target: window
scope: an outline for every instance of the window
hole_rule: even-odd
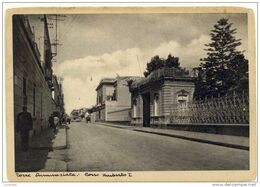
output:
[[[43,114],[42,116],[43,110],[43,93],[41,91],[41,109],[40,107],[41,111],[41,120],[43,116]]]
[[[52,98],[54,101],[55,97],[55,91],[52,91]]]
[[[135,99],[133,103],[133,116],[134,118],[137,117],[137,100]]]
[[[15,74],[14,76],[14,84],[17,85],[18,85],[18,78]]]
[[[156,94],[154,96],[154,116],[158,116],[159,114],[159,105],[158,107],[159,103],[158,105],[159,101],[159,96],[160,95]]]
[[[26,95],[26,91],[27,91],[26,89],[27,85],[26,87],[27,83],[26,79],[27,78],[23,77],[23,95],[27,96]]]
[[[178,94],[178,99],[177,99],[179,107],[182,108],[186,107],[187,105],[188,99],[188,95],[184,94],[180,94],[179,96]]]
[[[27,104],[27,81],[25,77],[23,77],[23,91],[22,89],[23,93],[23,105],[26,106]]]
[[[99,104],[103,103],[102,102],[102,96],[100,94],[99,99]]]
[[[113,93],[112,100],[116,101],[117,100],[117,96],[116,92],[117,94],[116,88]]]
[[[113,96],[109,95],[108,95],[106,99],[108,101],[112,101],[113,100]]]

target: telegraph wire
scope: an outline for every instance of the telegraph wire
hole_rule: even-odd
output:
[[[62,34],[61,36],[62,38],[66,38],[66,37],[69,32],[73,27],[73,25],[78,17],[78,15],[74,15],[76,16],[72,15],[74,16],[71,20],[68,27],[66,29]]]
[[[140,64],[139,60],[138,55],[136,55],[138,64],[139,66],[140,76],[142,76]]]

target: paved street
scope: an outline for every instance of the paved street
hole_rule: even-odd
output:
[[[91,123],[87,124],[84,122],[73,122],[69,127],[68,136],[69,146],[67,154],[68,161],[67,166],[68,171],[128,171],[169,170],[240,170],[249,169],[249,151],[196,142],[170,137],[163,136],[110,127]]]

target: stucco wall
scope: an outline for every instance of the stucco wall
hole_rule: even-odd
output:
[[[15,24],[14,31],[14,36],[13,40],[14,44],[13,50],[14,54],[13,58],[14,70],[14,118],[16,119],[18,113],[22,111],[23,104],[23,78],[26,78],[26,85],[27,105],[28,111],[32,114],[33,120],[33,131],[31,131],[31,135],[33,133],[37,134],[44,128],[48,127],[48,117],[52,112],[54,108],[54,104],[52,98],[51,93],[48,87],[38,61],[37,57],[34,55],[32,46],[30,44],[24,31],[19,24]],[[33,110],[34,102],[33,91],[35,87],[35,113]]]
[[[103,97],[102,101],[105,102],[107,100],[107,96],[112,96],[115,88],[114,89],[113,85],[103,85],[102,90],[103,88]]]
[[[172,110],[173,106],[177,104],[177,99],[178,93],[179,93],[183,90],[187,92],[188,96],[188,101],[192,101],[193,99],[194,88],[195,89],[194,83],[190,82],[180,81],[176,82],[178,81],[170,82],[172,81],[166,81],[164,85],[162,87],[162,91],[163,97],[161,101],[162,102],[161,106],[162,110],[162,115],[170,115]]]
[[[116,101],[106,101],[106,121],[130,121],[131,119],[131,109],[130,105],[121,105]]]
[[[150,97],[150,108],[151,124],[159,124],[164,125],[168,123],[164,117],[170,115],[172,110],[173,106],[177,104],[177,97],[180,92],[185,91],[185,94],[189,95],[188,96],[188,101],[192,101],[193,97],[194,89],[194,83],[192,82],[182,81],[178,81],[166,80],[161,84],[157,84],[151,85],[148,87],[137,92],[132,93],[132,101],[136,100],[137,106],[137,114],[134,118],[133,113],[134,115],[133,106],[133,102],[131,107],[132,117],[131,123],[134,125],[138,125],[138,126],[142,125],[143,121],[143,101],[142,94],[147,93],[149,93]],[[154,97],[157,93],[158,97],[158,114],[156,117],[154,114]]]

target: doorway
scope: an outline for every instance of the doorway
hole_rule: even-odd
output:
[[[143,101],[143,126],[146,127],[150,127],[150,93],[147,93],[142,95]]]

